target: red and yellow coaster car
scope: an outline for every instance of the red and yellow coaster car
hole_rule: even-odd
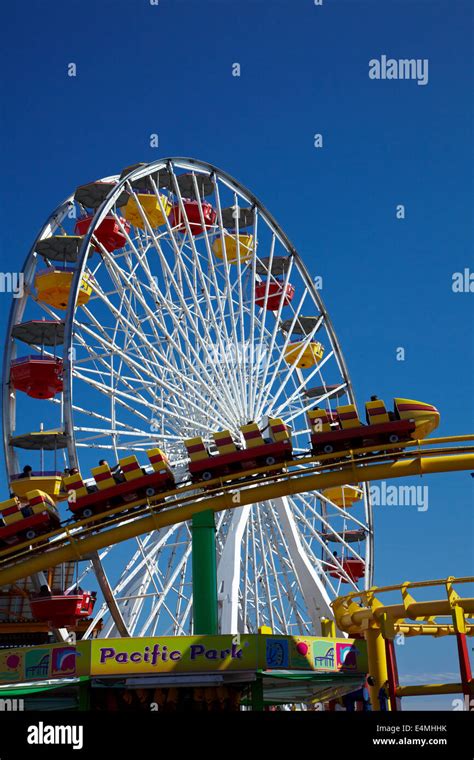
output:
[[[310,423],[312,452],[316,454],[327,454],[340,451],[380,445],[424,438],[438,426],[440,416],[436,407],[426,403],[408,399],[394,398],[394,411],[387,411],[383,401],[375,398],[366,403],[366,426],[359,419],[354,405],[337,406],[335,413],[320,409],[315,409],[308,412],[308,418]]]
[[[267,465],[271,465],[288,460],[292,453],[292,445],[290,431],[280,418],[272,418],[268,422],[269,438],[265,441],[257,424],[252,422],[239,428],[245,443],[245,448],[239,448],[233,439],[230,431],[226,430],[213,434],[217,454],[210,454],[201,437],[190,438],[184,442],[190,458],[189,471],[194,482],[225,476]]]
[[[16,496],[0,503],[0,545],[11,546],[26,540],[31,540],[38,536],[52,531],[60,526],[60,517],[54,501],[49,495],[38,490],[33,490],[26,493],[27,504],[22,504]]]
[[[147,473],[143,471],[135,456],[130,456],[119,460],[118,468],[112,472],[108,464],[104,464],[93,469],[92,473],[96,484],[88,487],[84,482],[79,472],[64,478],[64,485],[68,493],[68,501],[70,509],[76,517],[88,517],[108,510],[116,506],[125,505],[129,502],[152,497],[156,494],[166,491],[174,487],[175,481],[166,456],[160,449],[156,448],[146,452],[154,471]]]

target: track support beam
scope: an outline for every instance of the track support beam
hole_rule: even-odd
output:
[[[192,574],[193,596],[193,612],[194,634],[202,635],[216,635],[218,631],[217,569],[216,562],[216,530],[214,513],[211,509],[195,514],[192,519]]]

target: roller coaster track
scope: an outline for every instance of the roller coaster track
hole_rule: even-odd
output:
[[[454,589],[455,584],[474,584],[474,576],[459,578],[449,577],[445,579],[413,582],[406,582],[396,585],[381,587],[373,587],[364,591],[354,592],[338,597],[332,604],[335,614],[336,623],[340,629],[350,634],[361,633],[369,626],[380,629],[385,638],[392,639],[398,632],[408,636],[428,635],[438,637],[460,632],[474,637],[474,625],[471,621],[474,615],[474,598],[459,596]],[[412,595],[412,591],[443,586],[447,595],[445,599],[417,601]],[[384,604],[380,599],[381,594],[398,592],[402,598],[399,603]]]
[[[464,694],[471,705],[474,689],[467,638],[474,636],[474,597],[459,594],[455,587],[468,583],[468,591],[473,588],[474,576],[456,578],[451,576],[445,579],[411,582],[406,581],[400,584],[357,591],[339,597],[331,603],[337,627],[351,635],[364,636],[367,642],[369,669],[375,680],[375,685],[370,687],[373,704],[377,705],[379,687],[388,679],[391,710],[399,710],[397,698],[423,695]],[[456,638],[459,662],[460,682],[408,685],[399,685],[394,642],[395,637],[400,635],[404,637],[431,636],[436,638],[451,636]],[[418,600],[413,596],[427,589],[431,597],[435,590],[444,588],[445,598]],[[390,594],[390,600],[387,604],[383,598],[383,594]]]
[[[93,552],[166,526],[190,520],[195,514],[208,510],[216,512],[292,494],[323,490],[328,487],[427,474],[474,469],[474,445],[466,445],[474,440],[474,434],[384,445],[384,453],[380,453],[380,446],[356,449],[345,452],[344,458],[334,461],[335,453],[315,456],[302,455],[287,462],[236,473],[223,479],[217,478],[206,481],[206,485],[191,483],[149,498],[127,503],[126,507],[114,508],[95,516],[71,523],[31,541],[0,551],[0,587],[65,562],[88,559]],[[432,450],[425,447],[439,444],[442,446]],[[452,443],[464,444],[460,446],[447,446]]]

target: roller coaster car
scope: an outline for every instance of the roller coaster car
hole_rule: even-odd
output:
[[[26,495],[28,504],[22,506],[18,498],[14,497],[0,503],[0,544],[11,546],[26,540],[31,540],[37,536],[51,531],[60,526],[60,517],[54,501],[48,494],[38,490],[31,490]]]
[[[54,626],[59,627],[74,626],[81,619],[89,618],[92,614],[96,599],[96,593],[82,590],[75,593],[55,593],[54,588],[52,593],[42,593],[36,594],[30,597],[30,607],[33,618],[40,621],[47,621]]]
[[[311,430],[311,440],[313,454],[327,454],[343,450],[374,446],[402,441],[422,439],[439,425],[439,412],[434,406],[414,400],[394,398],[394,412],[387,412],[384,401],[376,399],[366,403],[367,426],[359,420],[354,404],[336,407],[336,415],[321,409],[312,410],[308,414]]]
[[[266,465],[272,465],[278,462],[283,462],[291,456],[292,450],[291,435],[287,426],[278,418],[269,419],[269,431],[270,439],[267,443],[263,438],[262,434],[256,423],[250,423],[240,428],[246,446],[244,449],[238,448],[231,435],[230,431],[226,430],[213,434],[215,443],[218,453],[210,455],[201,437],[192,438],[184,441],[190,459],[189,470],[194,482],[220,477]]]
[[[90,493],[84,483],[81,474],[77,473],[64,478],[64,485],[68,492],[69,508],[76,517],[88,517],[105,511],[115,506],[125,505],[129,502],[153,496],[174,487],[175,481],[166,456],[160,449],[156,448],[146,452],[154,472],[144,474],[135,456],[127,457],[119,460],[122,481],[118,483],[108,465],[102,465],[92,470],[97,489]]]

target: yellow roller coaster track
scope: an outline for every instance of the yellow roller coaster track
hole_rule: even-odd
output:
[[[474,583],[474,576],[459,578],[450,577],[446,579],[415,582],[404,582],[398,585],[371,588],[366,590],[352,592],[338,598],[332,602],[337,626],[349,634],[362,633],[370,627],[378,627],[386,638],[391,639],[398,633],[413,636],[422,635],[443,636],[459,632],[474,636],[474,620],[469,623],[469,618],[474,618],[474,597],[461,598],[452,587],[456,584]],[[439,600],[416,601],[410,593],[413,589],[429,588],[443,585],[446,590],[446,598]],[[402,599],[398,604],[383,604],[378,597],[387,592],[400,592]],[[438,617],[447,617],[453,622],[439,621]]]
[[[126,504],[127,513],[117,508],[72,524],[28,542],[0,552],[0,587],[63,562],[87,558],[92,552],[166,526],[190,520],[195,514],[208,510],[216,512],[294,494],[321,490],[334,486],[444,472],[474,469],[474,446],[447,447],[431,450],[423,448],[428,445],[474,442],[474,434],[386,445],[384,455],[377,451],[377,447],[367,447],[346,452],[345,459],[334,462],[335,454],[300,457],[284,463],[259,468],[227,477],[225,482],[218,478],[207,481],[205,487],[201,484],[188,484],[153,497]],[[406,447],[418,447],[415,451],[405,452]],[[288,469],[281,473],[282,466]]]
[[[463,584],[474,584],[474,576],[457,578],[449,577],[445,579],[405,583],[383,587],[373,587],[367,590],[352,592],[338,598],[331,603],[334,611],[336,626],[352,636],[364,635],[367,641],[369,670],[375,681],[375,686],[371,688],[372,703],[378,705],[378,690],[385,681],[389,682],[391,709],[397,709],[396,697],[463,693],[468,699],[474,695],[474,687],[465,636],[474,636],[474,597],[460,597],[454,587]],[[408,636],[427,636],[442,637],[453,634],[457,641],[461,678],[461,682],[442,684],[425,684],[406,686],[399,686],[394,644],[394,638],[401,634]],[[446,594],[444,599],[417,601],[412,594],[417,590],[444,587]],[[384,604],[379,597],[387,593],[401,595],[401,602]]]

